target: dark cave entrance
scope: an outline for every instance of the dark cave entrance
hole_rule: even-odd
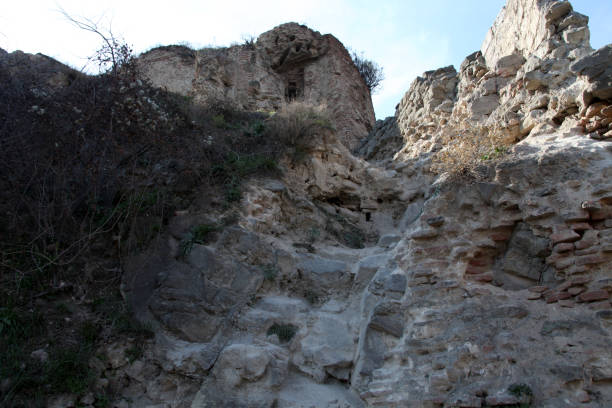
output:
[[[288,102],[301,99],[304,94],[304,68],[298,68],[285,73],[285,97]]]

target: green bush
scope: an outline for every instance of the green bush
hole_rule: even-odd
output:
[[[93,374],[89,368],[89,360],[92,355],[91,350],[87,348],[73,347],[74,348],[60,349],[52,353],[48,362],[45,367],[45,373],[42,384],[50,384],[53,393],[61,393],[66,392],[79,394],[87,390],[93,379]]]
[[[219,114],[212,117],[213,124],[217,127],[223,129],[228,127],[223,114]]]
[[[522,401],[512,407],[521,408],[527,408],[531,407],[531,404],[533,396],[533,392],[530,386],[524,383],[516,383],[508,386],[508,392]]]
[[[79,335],[82,346],[71,346],[61,345],[53,346],[48,350],[49,358],[46,362],[37,361],[30,358],[30,353],[37,345],[36,340],[46,333],[45,321],[42,315],[36,312],[25,313],[19,312],[11,307],[2,307],[0,313],[0,379],[12,378],[12,385],[8,393],[0,396],[0,406],[27,406],[36,405],[36,401],[41,398],[42,394],[55,394],[65,392],[80,394],[88,388],[93,378],[88,365],[93,349],[93,344],[99,335],[98,327],[91,322],[85,323],[81,328]]]
[[[186,256],[190,253],[192,249],[194,244],[198,244],[202,245],[208,243],[210,238],[213,233],[218,231],[222,228],[220,226],[213,224],[201,224],[192,228],[184,239],[180,243],[181,252],[182,256]]]
[[[241,185],[243,180],[248,177],[255,174],[267,172],[271,172],[277,170],[277,164],[273,157],[265,154],[240,154],[236,152],[230,152],[225,158],[223,162],[214,166],[212,170],[215,177],[222,182],[225,188],[225,198],[228,204],[237,201],[241,198]]]
[[[281,343],[285,343],[289,342],[294,336],[297,332],[297,327],[293,325],[289,324],[279,324],[275,323],[268,329],[267,334],[268,336],[272,335],[276,335]]]
[[[278,268],[272,264],[269,264],[265,265],[259,266],[264,276],[264,279],[268,281],[274,281],[278,275],[279,273]]]

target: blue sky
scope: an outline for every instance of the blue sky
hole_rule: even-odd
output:
[[[238,1],[234,0],[215,1],[189,0],[160,1],[112,0],[20,0],[7,2],[0,10],[0,47],[10,51],[17,49],[32,53],[41,52],[78,68],[86,65],[86,58],[99,47],[98,37],[72,27],[57,11],[60,6],[73,15],[99,19],[102,26],[112,25],[113,31],[122,35],[139,53],[156,45],[188,43],[195,47],[228,45],[250,36],[255,36],[284,22],[293,21],[305,24],[322,33],[332,33],[348,47],[360,51],[383,67],[386,79],[382,84],[382,89],[372,96],[377,117],[382,118],[394,114],[394,108],[416,76],[425,71],[449,65],[458,66],[467,55],[479,49],[487,31],[506,0],[378,0],[312,0],[296,2],[287,0]],[[591,43],[595,49],[612,42],[612,0],[573,0],[574,9],[590,17]]]

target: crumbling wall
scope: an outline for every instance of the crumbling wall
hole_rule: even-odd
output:
[[[342,43],[330,34],[324,35],[296,23],[287,23],[261,34],[254,44],[237,45],[227,48],[193,50],[176,46],[156,48],[141,55],[138,60],[142,74],[155,85],[186,96],[204,104],[214,104],[220,101],[229,102],[241,109],[275,111],[291,101],[299,101],[317,105],[326,104],[345,145],[353,149],[373,126],[375,119],[370,93]]]

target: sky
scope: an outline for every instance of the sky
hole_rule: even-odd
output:
[[[0,9],[0,47],[10,52],[18,49],[30,53],[40,52],[79,69],[86,67],[87,58],[100,47],[100,37],[76,28],[58,10],[63,9],[76,18],[85,17],[99,22],[101,28],[111,27],[114,34],[122,37],[139,53],[158,45],[187,44],[197,48],[208,46],[226,46],[260,34],[284,22],[295,21],[320,32],[333,34],[348,48],[360,52],[383,67],[385,78],[380,89],[372,97],[377,118],[381,119],[394,114],[395,107],[416,77],[426,71],[450,65],[458,67],[466,56],[479,49],[489,28],[506,1],[501,0],[311,0],[298,2],[289,0],[213,0],[146,0],[7,0]],[[612,42],[612,0],[572,0],[574,10],[590,16],[591,44],[595,49]]]

